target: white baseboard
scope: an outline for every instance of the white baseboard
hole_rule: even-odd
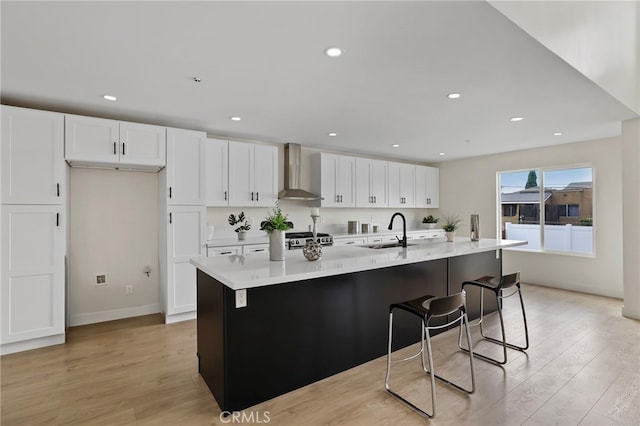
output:
[[[197,318],[197,312],[195,311],[192,311],[188,312],[169,315],[165,315],[165,324],[170,324],[183,321],[192,320]]]
[[[158,302],[153,304],[104,311],[90,313],[72,314],[70,320],[70,326],[77,326],[127,318],[157,313],[161,312]]]
[[[8,343],[0,345],[0,355],[3,355],[20,352],[65,343],[65,334],[64,333],[56,335],[27,340],[18,342]]]

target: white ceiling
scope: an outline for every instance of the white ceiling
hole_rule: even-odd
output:
[[[518,28],[485,1],[459,2],[16,2],[2,1],[2,55],[1,94],[3,103],[208,131],[209,135],[282,143],[293,142],[310,147],[425,162],[440,161],[618,135],[621,120],[632,118],[635,114]],[[339,46],[346,51],[341,58],[329,58],[322,53],[328,46]],[[102,100],[104,93],[118,96],[117,103]],[[449,92],[462,92],[459,100],[446,99]],[[515,124],[508,119],[519,115],[525,119]],[[243,117],[239,123],[228,120],[235,115]],[[326,134],[333,131],[339,136],[332,138]]]

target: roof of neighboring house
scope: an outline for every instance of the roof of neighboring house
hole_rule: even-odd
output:
[[[501,193],[501,204],[538,204],[540,198],[539,194],[540,190],[539,187],[534,187],[521,191],[510,193]],[[548,190],[545,190],[544,195],[544,200],[545,202],[552,196],[552,192]]]
[[[583,182],[573,182],[567,185],[564,189],[591,189],[592,187],[592,182],[590,181],[587,181]]]

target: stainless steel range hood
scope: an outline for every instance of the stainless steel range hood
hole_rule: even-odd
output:
[[[299,188],[300,184],[301,156],[301,144],[287,143],[289,144],[285,144],[284,161],[284,190],[279,192],[278,197],[280,199],[297,200],[305,200],[309,201],[323,199],[319,196]]]

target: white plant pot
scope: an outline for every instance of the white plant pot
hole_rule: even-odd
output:
[[[236,233],[239,235],[238,236],[238,240],[245,240],[246,236],[246,232],[244,231],[240,231]]]
[[[454,242],[455,235],[455,231],[451,231],[453,232],[445,232],[446,236],[447,243],[448,242]]]
[[[275,230],[269,234],[269,246],[270,260],[275,261],[285,261],[285,232],[281,231]]]

